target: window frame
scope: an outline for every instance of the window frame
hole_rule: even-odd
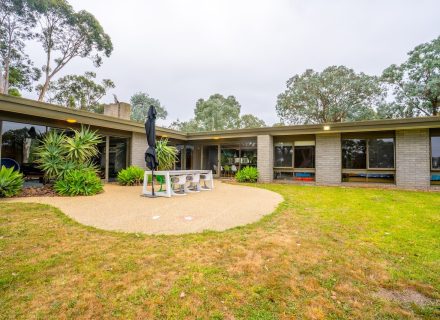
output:
[[[342,138],[341,136],[341,156],[343,159],[343,153],[342,144],[343,140],[365,140],[366,142],[365,157],[366,155],[366,168],[355,169],[343,168],[342,167],[342,162],[341,164],[341,168],[343,172],[344,173],[357,172],[366,171],[364,170],[371,171],[381,171],[379,172],[388,171],[396,171],[396,141],[395,136],[391,136],[393,137],[373,137],[351,138]],[[370,167],[370,160],[369,153],[370,149],[369,145],[369,141],[373,139],[389,139],[389,138],[393,139],[393,167],[387,168],[382,168]]]
[[[273,174],[280,173],[287,173],[292,174],[292,182],[299,182],[295,178],[295,173],[311,173],[313,177],[313,181],[306,181],[312,183],[316,181],[316,138],[312,139],[311,138],[307,139],[302,139],[294,140],[287,138],[286,141],[282,141],[274,143],[273,147],[274,153],[274,157]],[[312,146],[315,147],[315,151],[314,168],[299,168],[295,167],[295,149],[296,143],[298,147]],[[278,146],[292,146],[292,165],[287,167],[275,166],[275,148]]]
[[[341,135],[341,160],[343,157],[343,151],[342,146],[343,140],[351,140],[355,139],[360,140],[366,140],[366,150],[365,148],[366,156],[366,168],[360,169],[352,169],[342,168],[342,161],[341,164],[341,177],[342,183],[367,183],[390,184],[396,184],[396,141],[395,132],[383,133],[382,131],[377,133],[356,133],[350,134],[345,137]],[[393,162],[393,168],[376,168],[370,167],[369,151],[369,140],[374,139],[386,139],[391,137],[393,140],[394,157]],[[393,182],[369,182],[368,179],[364,182],[347,181],[343,181],[343,174],[359,174],[364,172],[367,176],[371,174],[392,174],[394,178]]]
[[[432,138],[434,137],[438,137],[440,140],[440,129],[438,133],[432,132],[430,132],[429,140],[430,148],[429,160],[430,164],[430,171],[436,172],[440,172],[440,168],[433,168],[433,162],[432,147]]]

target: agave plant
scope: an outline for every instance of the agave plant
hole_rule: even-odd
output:
[[[50,131],[43,139],[40,146],[36,150],[35,154],[37,158],[36,162],[39,164],[39,168],[43,170],[46,180],[63,179],[67,172],[75,169],[92,171],[96,173],[97,169],[92,162],[92,158],[98,154],[97,144],[101,142],[101,138],[96,132],[82,126],[81,130],[73,130],[74,134],[71,138],[63,132],[55,131]]]
[[[157,159],[159,164],[158,169],[161,170],[171,170],[174,166],[174,164],[177,158],[177,151],[176,147],[168,145],[168,139],[164,138],[162,138],[156,142],[156,151]]]
[[[0,197],[11,197],[19,193],[23,186],[23,176],[21,172],[15,171],[13,167],[9,168],[2,166],[0,170]]]
[[[91,130],[88,128],[82,127],[81,130],[74,130],[74,134],[73,137],[66,137],[65,139],[66,159],[76,163],[80,163],[87,162],[98,154],[98,150],[97,145],[102,141],[100,136],[96,132]]]
[[[44,172],[46,179],[54,179],[58,177],[62,171],[62,167],[65,162],[65,158],[67,152],[64,146],[65,136],[62,132],[59,132],[54,130],[47,133],[41,142],[41,146],[37,147],[34,154],[35,154],[37,158],[36,162],[40,165],[37,166]]]

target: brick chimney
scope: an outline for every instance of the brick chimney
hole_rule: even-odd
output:
[[[131,105],[127,103],[121,102],[117,103],[108,104],[104,105],[104,115],[115,117],[122,119],[130,120],[131,112]]]

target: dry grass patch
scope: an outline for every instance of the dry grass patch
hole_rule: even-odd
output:
[[[80,225],[70,220],[57,209],[45,205],[0,203],[0,318],[71,319],[121,318],[126,319],[352,319],[434,319],[440,315],[436,302],[440,297],[439,216],[440,198],[438,194],[413,192],[297,186],[263,185],[262,187],[282,193],[286,200],[275,213],[255,224],[219,233],[211,232],[181,236],[153,236],[107,232]],[[406,303],[376,295],[384,289],[392,290],[411,288],[434,303]]]

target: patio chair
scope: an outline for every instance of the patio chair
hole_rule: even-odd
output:
[[[208,181],[211,181],[212,179],[210,174],[200,174],[200,179],[203,180],[204,184],[202,188],[202,186],[200,186],[200,190],[203,191],[208,191],[212,190],[211,188],[206,185],[207,180]]]
[[[176,176],[172,177],[172,187],[171,189],[172,195],[186,195],[186,193],[188,190],[186,185],[187,181],[187,175],[178,175],[180,176]],[[177,184],[178,188],[178,191],[174,190],[174,188]]]
[[[238,170],[236,165],[232,165],[231,168],[232,176],[236,176],[235,175]]]
[[[9,168],[13,167],[15,171],[20,171],[20,166],[18,162],[13,159],[9,158],[1,158],[0,161],[0,169],[1,167],[2,166],[6,166],[4,167]]]
[[[190,183],[188,190],[190,192],[200,192],[201,188],[200,183],[200,175],[199,173],[195,173],[187,177],[189,178],[188,180]]]

